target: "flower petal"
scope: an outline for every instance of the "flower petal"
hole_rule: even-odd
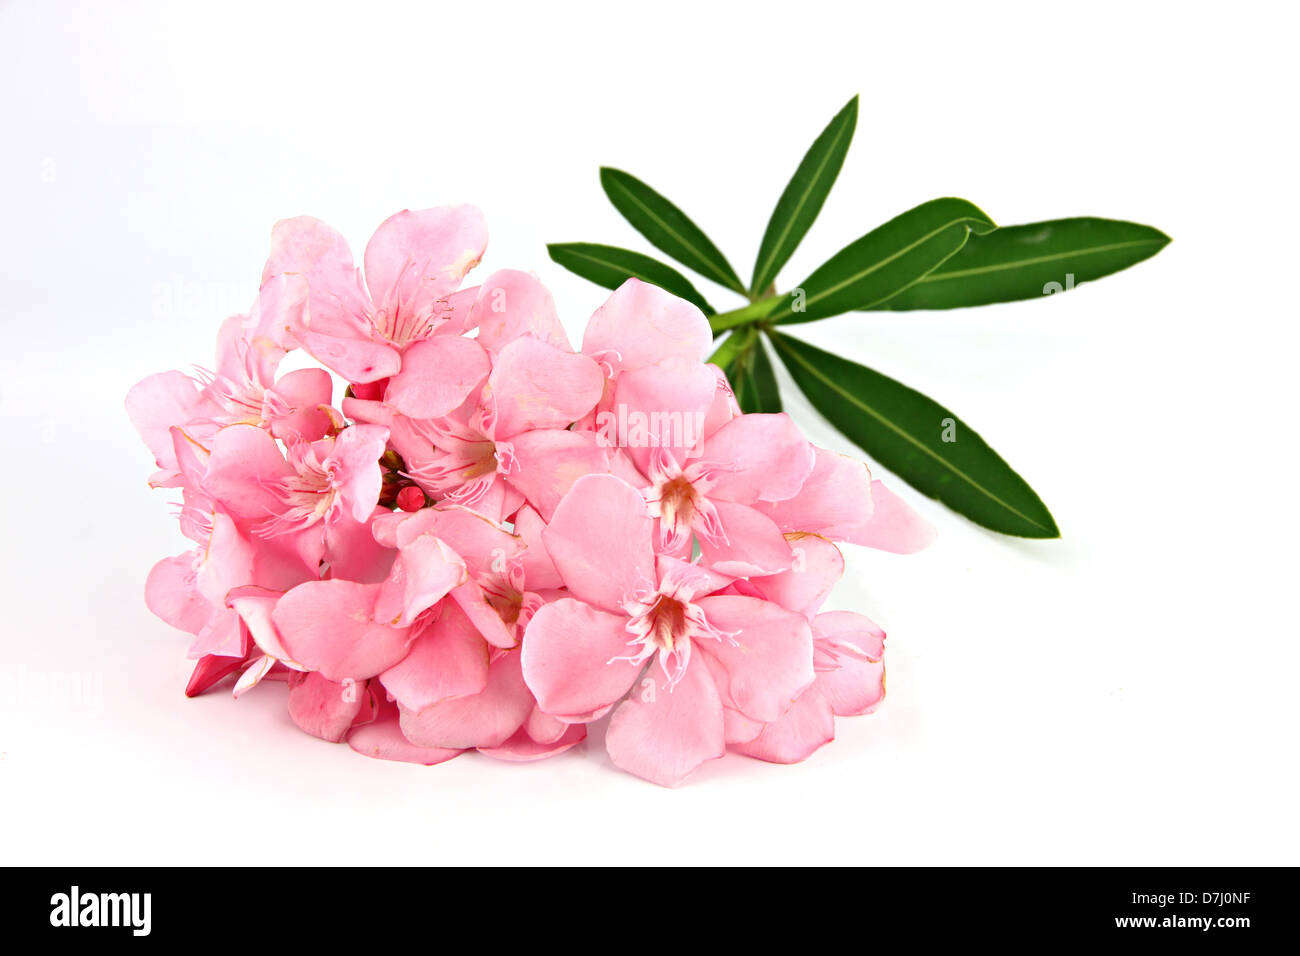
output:
[[[608,469],[608,454],[598,444],[595,434],[561,429],[538,429],[515,436],[511,441],[513,452],[513,465],[506,479],[544,518],[553,515],[560,501],[577,479],[589,474],[605,473]]]
[[[615,387],[613,408],[597,416],[597,423],[608,444],[625,444],[627,451],[643,473],[649,475],[651,458],[656,454],[668,454],[680,467],[686,467],[688,454],[703,440],[705,421],[717,390],[717,376],[709,366],[673,359],[655,365],[629,370],[619,376]],[[616,442],[609,442],[610,425],[615,425],[619,433]]]
[[[157,616],[170,625],[191,634],[197,634],[207,623],[215,607],[198,590],[195,579],[195,552],[191,551],[158,561],[150,571],[146,582],[145,593],[146,606]]]
[[[482,212],[472,205],[451,205],[415,211],[404,210],[391,216],[378,227],[367,246],[364,257],[366,284],[376,305],[395,314],[422,318],[441,313],[440,300],[456,290],[465,274],[479,262],[487,244],[487,225]]]
[[[712,345],[712,333],[707,319],[697,307],[655,286],[637,279],[627,279],[590,318],[584,335],[582,351],[608,364],[615,375],[625,370],[638,368],[676,357],[698,362],[706,357]]]
[[[587,733],[586,726],[582,724],[566,725],[564,732],[558,739],[547,742],[539,742],[530,737],[525,728],[521,727],[513,736],[499,746],[478,748],[479,752],[496,759],[515,762],[523,762],[534,761],[551,757],[570,749],[585,739]]]
[[[288,591],[278,602],[272,615],[272,620],[289,655],[307,669],[318,670],[330,680],[341,681],[347,678],[359,680],[375,676],[400,661],[407,651],[411,637],[409,628],[394,628],[374,620],[375,603],[380,587],[336,579],[306,582]]]
[[[703,536],[698,537],[704,564],[721,574],[733,577],[746,577],[754,575],[773,575],[790,568],[795,556],[786,539],[772,520],[749,506],[719,500],[712,502],[727,540],[718,545]]]
[[[775,721],[814,680],[812,637],[808,622],[801,616],[770,602],[740,595],[716,595],[697,600],[696,604],[714,628],[735,634],[734,640],[696,641],[695,648],[712,656],[722,665],[727,677],[727,694],[741,712],[752,719],[764,722]]]
[[[748,414],[739,416],[720,428],[704,443],[701,461],[722,465],[708,494],[712,497],[749,505],[757,500],[778,501],[798,495],[814,466],[814,452],[789,415],[780,414]]]
[[[750,582],[763,597],[810,619],[816,613],[844,573],[844,562],[842,554],[832,542],[815,534],[792,533],[785,536],[791,547],[793,558],[790,569],[777,574],[751,578]]]
[[[317,672],[293,674],[289,681],[288,711],[292,720],[305,732],[331,742],[340,742],[348,732],[361,708],[364,686],[353,681],[338,683],[328,680]]]
[[[873,548],[899,554],[911,554],[927,548],[937,537],[937,530],[908,504],[888,489],[878,480],[872,480],[871,491],[874,508],[872,515],[861,532],[851,541]]]
[[[578,479],[558,505],[542,538],[555,567],[574,596],[604,610],[622,614],[623,603],[637,593],[655,588],[656,578],[651,536],[653,524],[641,493],[614,476],[590,475]]]
[[[392,703],[384,700],[379,702],[378,714],[373,721],[353,728],[347,738],[348,745],[358,753],[375,758],[426,765],[434,765],[451,759],[463,753],[464,749],[444,748],[424,748],[411,743],[401,732],[398,708]]]
[[[455,603],[444,603],[438,619],[423,629],[411,646],[409,653],[397,664],[383,672],[379,679],[395,700],[406,710],[420,711],[441,701],[480,693],[486,687],[489,670],[489,647]]]
[[[873,511],[871,477],[865,465],[861,462],[813,445],[814,466],[798,495],[775,503],[765,500],[754,505],[774,519],[783,532],[815,532],[834,541],[859,542]]]
[[[494,410],[493,437],[500,442],[533,428],[564,428],[586,415],[600,399],[604,388],[604,376],[596,362],[585,355],[563,350],[526,335],[507,344],[497,356],[484,395],[484,402],[491,401]]]
[[[864,615],[843,611],[820,614],[813,621],[814,640],[820,646],[828,644],[835,650],[836,668],[818,671],[816,687],[826,698],[836,716],[854,716],[872,713],[885,697],[884,631]]]
[[[542,711],[570,722],[589,719],[624,696],[641,670],[641,665],[621,658],[630,653],[626,616],[607,613],[570,598],[565,598],[541,607],[529,622],[523,643],[522,660],[524,678]]]
[[[407,739],[420,746],[453,748],[496,747],[505,743],[526,720],[533,707],[534,701],[523,681],[518,652],[508,651],[501,654],[491,665],[486,688],[480,694],[444,701],[418,712],[402,708],[400,721],[402,730]]]
[[[390,379],[383,400],[403,415],[423,419],[443,417],[456,409],[484,382],[491,370],[491,361],[483,346],[474,340],[452,335],[439,335],[413,344],[403,354],[401,370]]]
[[[834,739],[834,719],[830,704],[817,689],[813,688],[801,695],[789,709],[777,720],[764,725],[762,732],[752,740],[733,744],[732,749],[739,753],[771,762],[788,764],[802,761],[823,745]]]
[[[478,329],[477,342],[494,354],[519,337],[528,335],[568,352],[572,350],[550,293],[534,274],[516,270],[500,270],[487,278],[480,287],[468,320],[469,327]]]
[[[614,764],[624,770],[666,787],[675,787],[703,762],[725,755],[724,717],[722,705],[708,668],[699,661],[692,661],[679,681],[670,690],[659,682],[630,697],[616,709],[610,721],[606,737],[607,750]]]

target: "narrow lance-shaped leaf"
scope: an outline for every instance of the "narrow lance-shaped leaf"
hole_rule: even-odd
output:
[[[959,251],[972,233],[988,233],[997,227],[981,209],[962,199],[944,198],[921,204],[878,227],[842,249],[775,305],[765,320],[775,323],[800,323],[877,305],[907,288]]]
[[[649,186],[627,173],[616,169],[605,167],[600,170],[601,185],[613,205],[643,236],[663,252],[705,276],[743,295],[748,294],[734,270],[714,244],[679,208]]]
[[[1153,227],[1122,221],[1094,218],[1072,218],[1001,228],[987,235],[974,237],[956,254],[906,290],[872,308],[884,310],[947,309],[1040,297],[1117,272],[1158,253],[1171,239]]]
[[[756,328],[750,325],[729,337],[740,343],[732,352],[729,365],[724,367],[737,402],[744,413],[774,413],[783,410],[773,369]]]
[[[791,375],[821,414],[874,458],[924,493],[977,523],[998,532],[1032,538],[1059,537],[1053,517],[1035,492],[978,434],[947,409],[922,394],[884,375],[785,335],[772,334],[772,341]]]
[[[831,121],[809,148],[778,201],[767,226],[756,261],[750,289],[752,296],[761,295],[775,279],[815,220],[842,166],[855,129],[858,107],[858,97],[854,96]]]
[[[549,244],[547,248],[552,260],[578,275],[606,288],[616,289],[629,278],[637,278],[660,287],[677,296],[693,303],[707,315],[713,315],[716,311],[683,275],[671,267],[643,254],[611,246],[588,243],[568,243],[564,244]]]
[[[748,373],[748,385],[744,401],[737,397],[742,410],[746,413],[780,413],[783,409],[779,389],[771,362],[760,335],[755,338]]]

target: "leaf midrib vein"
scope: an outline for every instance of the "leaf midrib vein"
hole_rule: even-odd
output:
[[[1002,271],[1074,257],[1095,254],[1138,246],[1159,243],[1157,239],[1145,239],[1113,243],[1086,249],[1015,260],[999,264],[941,273],[931,273],[919,280],[920,284]]]
[[[959,217],[934,230],[875,263],[869,268],[848,278],[818,294],[807,298],[805,303],[806,307],[860,280],[923,244],[954,225],[972,221],[971,217]],[[780,321],[775,314],[772,319]],[[794,314],[791,310],[786,314]],[[785,318],[783,313],[779,318]]]

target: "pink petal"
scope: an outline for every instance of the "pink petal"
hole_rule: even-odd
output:
[[[402,731],[409,740],[420,746],[453,748],[496,747],[505,743],[526,720],[533,706],[533,699],[522,679],[518,652],[504,652],[491,664],[486,688],[479,694],[441,702],[419,712],[402,709],[401,718]]]
[[[276,441],[268,432],[254,425],[240,424],[220,429],[212,439],[208,469],[204,482],[204,490],[238,518],[248,521],[260,521],[280,513],[286,509],[276,487],[281,481],[296,474],[294,467],[288,462]]]
[[[871,478],[866,466],[860,461],[814,446],[814,468],[797,496],[782,501],[757,503],[756,507],[771,516],[783,531],[816,533],[835,541],[859,542],[873,509]]]
[[[592,316],[585,331],[582,353],[600,357],[616,373],[655,364],[668,358],[682,358],[692,361],[702,361],[712,348],[712,334],[708,321],[697,307],[655,286],[636,279],[629,279],[620,286]]]
[[[529,336],[510,341],[496,357],[485,394],[485,402],[490,400],[494,409],[493,435],[499,442],[533,428],[564,428],[586,415],[600,399],[604,386],[604,377],[598,365],[585,355],[563,350]]]
[[[373,529],[384,517],[394,514],[385,508],[378,508],[367,523],[353,521],[350,516],[341,516],[325,525],[324,558],[329,563],[329,576],[369,584],[381,583],[389,576],[396,557],[394,550],[379,543]]]
[[[814,680],[812,638],[808,623],[803,617],[769,602],[746,596],[716,595],[695,601],[712,627],[735,634],[734,640],[696,641],[696,649],[711,655],[722,665],[727,677],[726,693],[739,710],[752,719],[764,722],[775,721]]]
[[[751,720],[740,712],[724,705],[724,727],[727,745],[749,742],[758,736],[766,725],[760,722]]]
[[[855,543],[898,554],[911,554],[928,547],[937,537],[937,530],[899,497],[885,487],[881,481],[874,479],[871,483],[871,492],[874,508],[872,515],[861,532],[851,540]]]
[[[563,587],[563,583],[546,550],[542,535],[546,525],[540,514],[530,506],[524,505],[516,515],[514,521],[515,532],[519,535],[526,547],[520,558],[524,571],[524,579],[530,591]]]
[[[703,440],[706,417],[717,390],[716,373],[708,366],[673,358],[659,364],[626,371],[617,378],[612,409],[597,416],[597,426],[605,425],[604,434],[608,439],[611,424],[621,432],[611,444],[626,444],[628,452],[643,473],[649,474],[650,459],[657,449],[663,449],[679,466],[686,467],[688,454]]]
[[[763,597],[810,619],[822,605],[844,573],[844,560],[838,548],[828,540],[817,535],[796,533],[787,535],[793,554],[792,567],[778,574],[752,578],[751,583]]]
[[[340,742],[348,732],[361,708],[364,686],[353,682],[335,683],[314,672],[294,674],[289,681],[288,711],[292,720],[305,732],[331,742]]]
[[[551,294],[533,274],[515,270],[501,270],[488,277],[480,287],[469,317],[469,326],[478,328],[477,342],[494,354],[519,337],[528,335],[568,352],[573,351],[560,321]]]
[[[823,745],[834,739],[834,719],[830,705],[817,689],[811,689],[800,697],[781,718],[765,725],[761,733],[750,741],[733,744],[732,748],[737,752],[770,762],[788,764],[802,761]]]
[[[367,246],[364,258],[366,282],[376,306],[393,312],[422,317],[435,312],[440,300],[456,290],[465,274],[480,261],[487,242],[486,222],[479,208],[469,205],[437,207],[418,211],[403,210],[390,217],[378,227]]]
[[[554,743],[566,734],[572,725],[547,714],[535,705],[521,729],[525,733],[533,740],[539,743]]]
[[[207,623],[215,607],[198,590],[195,579],[195,552],[191,551],[159,561],[153,566],[146,581],[145,594],[146,604],[154,614],[170,625],[191,634],[198,634]]]
[[[744,414],[723,426],[704,443],[701,461],[723,465],[709,494],[714,498],[750,505],[757,500],[778,501],[798,495],[814,466],[814,451],[789,416],[782,414]]]
[[[239,617],[231,608],[214,608],[206,624],[198,633],[187,651],[187,656],[193,659],[209,656],[243,659],[248,651],[248,635],[246,630],[241,627]]]
[[[444,505],[422,509],[400,524],[396,534],[396,547],[406,547],[420,535],[433,534],[448,544],[472,572],[476,573],[490,570],[501,571],[501,567],[493,567],[494,564],[512,561],[522,553],[523,541],[499,524],[468,508]]]
[[[452,600],[468,618],[480,634],[492,645],[499,648],[514,648],[518,643],[513,625],[507,625],[497,610],[488,600],[483,588],[475,581],[471,580],[450,592]]]
[[[456,409],[481,385],[492,369],[488,354],[478,342],[458,336],[442,335],[414,343],[404,352],[401,371],[391,378],[383,399],[401,414],[420,419],[443,417]]]
[[[669,689],[659,682],[642,692],[633,694],[615,710],[608,727],[605,745],[614,764],[624,770],[666,787],[678,786],[699,764],[725,755],[724,717],[722,705],[708,669],[698,661],[692,661],[677,684]]]
[[[341,681],[346,678],[360,680],[374,676],[391,667],[405,656],[411,636],[408,628],[393,628],[374,620],[374,609],[379,587],[342,580],[309,581],[290,590],[279,600],[272,617],[282,643],[292,658],[306,668],[319,671],[330,680]]]
[[[201,414],[207,405],[195,380],[178,371],[170,371],[151,376],[141,381],[128,392],[125,403],[128,416],[152,454],[159,468],[174,472],[177,467],[171,427],[184,425]]]
[[[463,753],[463,749],[433,748],[423,748],[411,743],[401,732],[397,707],[390,702],[381,701],[377,716],[372,722],[353,728],[347,738],[348,745],[358,753],[375,758],[419,764],[428,766],[447,761]]]
[[[717,383],[715,394],[706,417],[703,434],[707,438],[728,422],[742,414],[724,372],[713,364],[708,367],[713,370]]]
[[[566,725],[564,732],[558,739],[547,742],[539,742],[530,737],[525,728],[521,727],[512,737],[497,747],[479,747],[479,752],[496,759],[515,762],[527,762],[548,758],[567,751],[585,739],[587,733],[585,725],[581,724]]]
[[[727,540],[721,544],[714,544],[703,537],[698,538],[704,564],[719,573],[733,577],[747,577],[753,575],[772,575],[789,568],[794,560],[794,554],[782,533],[772,520],[749,506],[715,500],[714,507]]]
[[[524,678],[542,711],[570,722],[589,719],[624,696],[641,670],[641,665],[622,659],[630,654],[626,615],[609,614],[568,597],[544,606],[532,617],[525,634],[522,652]]]
[[[334,480],[338,486],[339,501],[355,521],[365,523],[376,508],[382,485],[382,474],[378,461],[385,452],[390,430],[383,426],[368,424],[356,424],[344,428],[334,441],[330,459],[334,467]]]
[[[283,405],[283,412],[269,419],[271,435],[282,440],[315,441],[325,436],[332,424],[330,417],[321,407],[330,405],[334,383],[328,372],[318,368],[304,368],[286,374],[278,380],[269,396],[277,406]]]
[[[348,244],[340,234],[319,220],[304,216],[278,222],[273,230],[271,252],[263,272],[264,287],[276,276],[290,273],[304,277],[308,288],[308,313],[305,323],[291,327],[293,337],[316,358],[352,382],[362,383],[376,381],[395,373],[400,366],[400,353],[377,337],[370,314],[373,307],[363,287]]]
[[[273,613],[283,593],[252,585],[231,589],[226,602],[243,623],[256,646],[262,653],[275,659],[297,664],[283,644],[278,630],[273,621]]]
[[[651,536],[653,524],[641,493],[619,479],[604,475],[589,475],[577,480],[558,506],[542,538],[557,570],[574,596],[601,609],[621,614],[624,602],[638,592],[655,589],[656,578]]]
[[[441,609],[439,618],[421,631],[406,657],[380,675],[380,682],[404,709],[420,711],[441,701],[480,693],[486,687],[489,669],[489,647],[455,604],[445,604]]]
[[[851,612],[829,612],[817,616],[813,621],[814,638],[819,643],[827,641],[839,649],[836,658],[837,668],[818,672],[816,686],[837,716],[856,716],[873,712],[885,698],[884,631],[864,616]]]
[[[368,328],[346,335],[334,335],[321,332],[316,328],[316,313],[313,312],[312,327],[295,331],[295,336],[311,355],[349,381],[355,383],[371,383],[387,378],[397,373],[401,366],[401,355],[395,348],[375,337],[376,333]]]
[[[595,434],[561,429],[538,429],[520,434],[511,439],[513,465],[506,478],[543,517],[551,516],[561,500],[576,480],[586,475],[604,473],[608,470],[608,454],[598,444]]]
[[[374,606],[375,619],[396,627],[408,627],[421,614],[466,580],[466,569],[462,560],[441,539],[430,533],[407,542],[394,562],[388,578],[381,585]]]

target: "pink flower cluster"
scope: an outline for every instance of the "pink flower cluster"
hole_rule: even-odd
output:
[[[399,212],[381,225],[365,249],[363,274],[343,237],[319,220],[302,217],[278,223],[255,306],[221,326],[214,369],[153,375],[129,391],[127,411],[157,461],[153,486],[180,490],[180,528],[196,547],[158,563],[147,578],[146,603],[163,620],[193,635],[191,696],[234,674],[236,697],[267,680],[287,681],[289,715],[306,732],[376,757],[433,765],[471,749],[504,760],[532,760],[561,753],[586,738],[587,725],[610,713],[604,741],[614,765],[669,787],[728,750],[779,763],[801,760],[834,736],[834,717],[870,713],[884,697],[883,631],[859,613],[819,610],[844,568],[837,541],[906,553],[927,545],[932,530],[856,462],[810,444],[785,414],[741,415],[722,371],[706,362],[713,336],[699,309],[651,285],[629,279],[590,319],[579,352],[571,347],[548,292],[531,273],[500,270],[476,288],[459,288],[486,248],[486,228],[479,210],[463,206]],[[326,367],[279,369],[295,348]]]

